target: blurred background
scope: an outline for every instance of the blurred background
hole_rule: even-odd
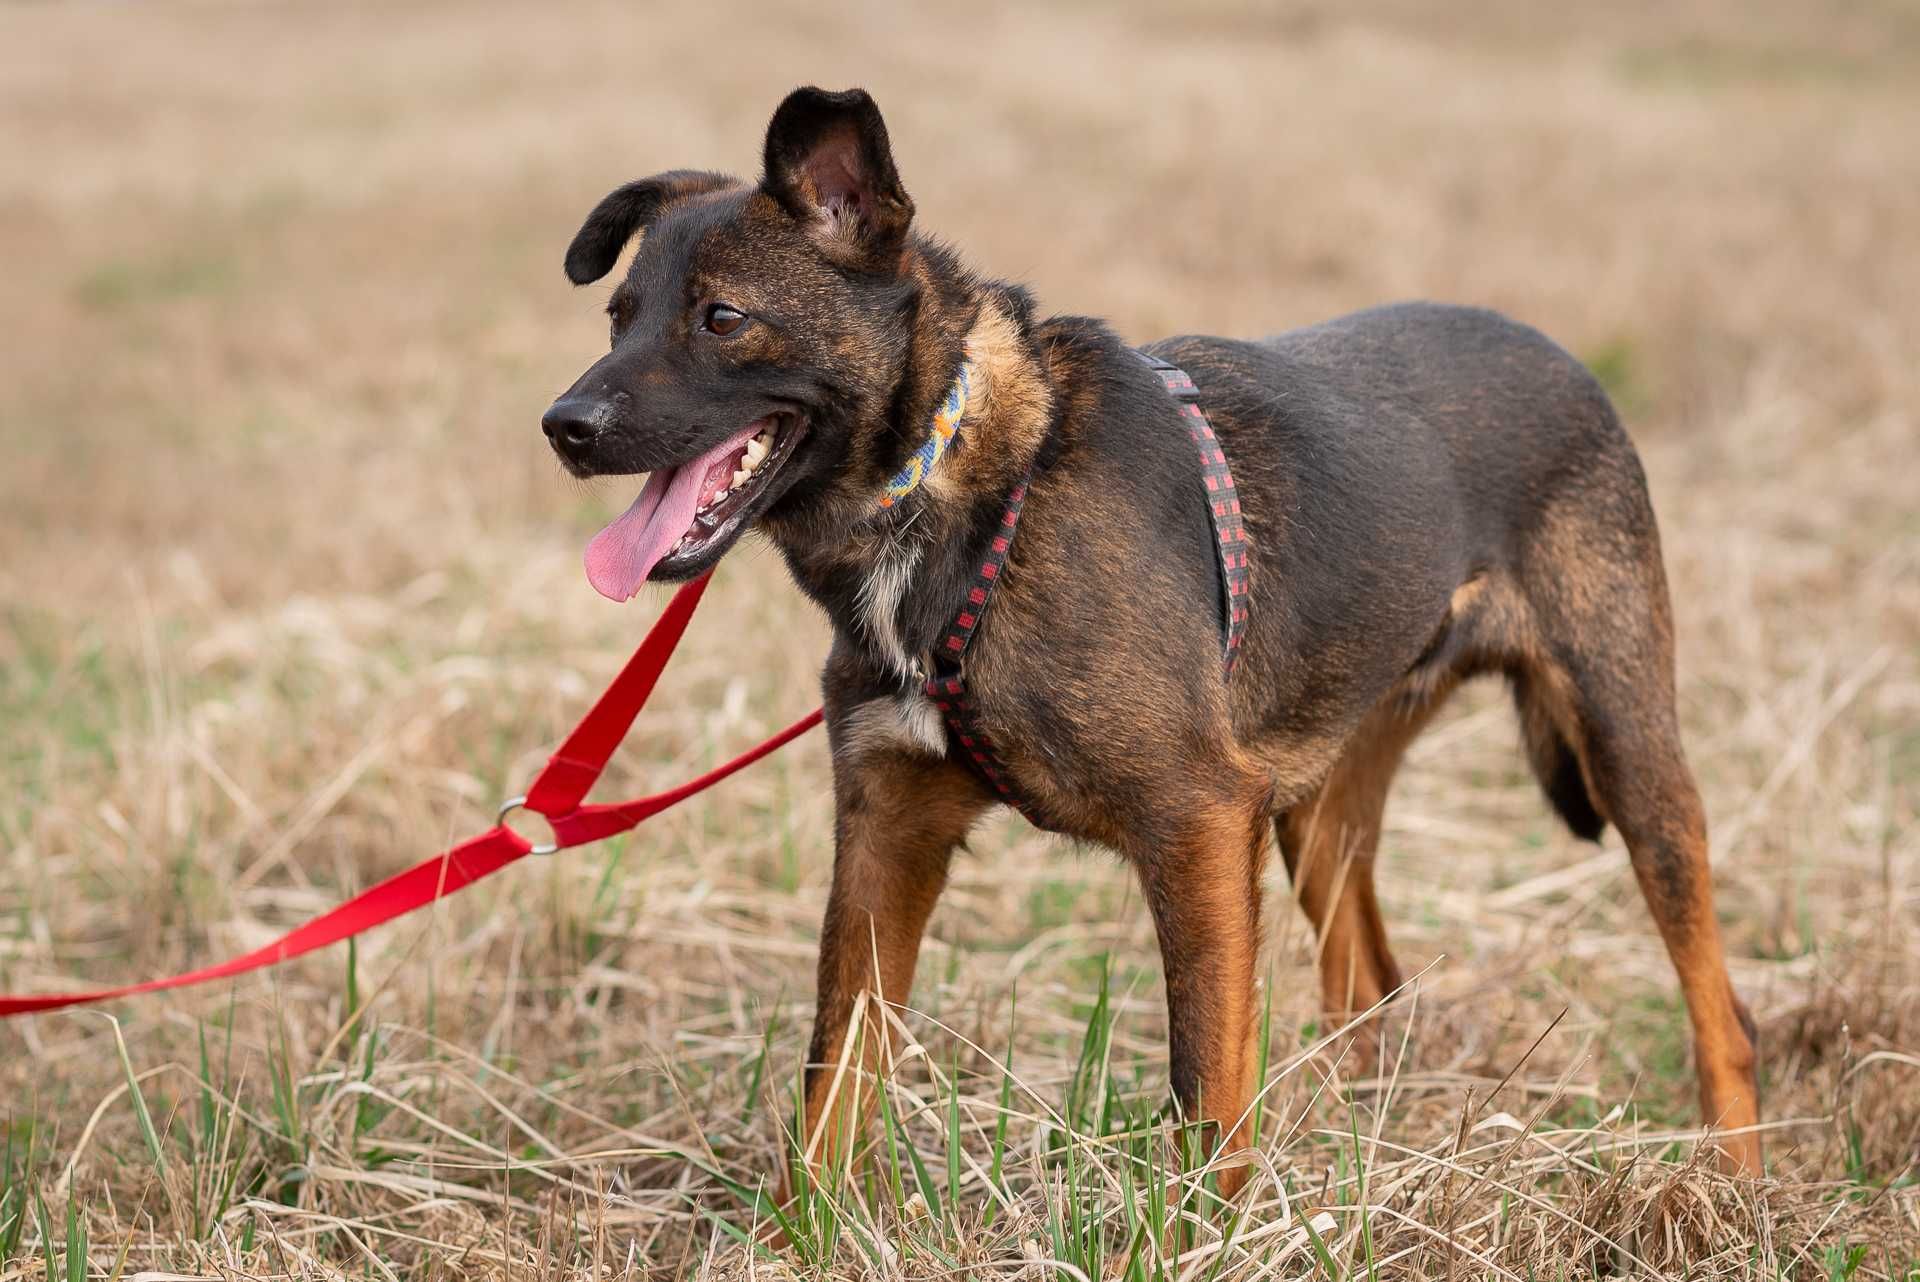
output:
[[[866,86],[882,105],[919,222],[1056,310],[1104,315],[1133,342],[1190,330],[1255,336],[1401,297],[1488,304],[1547,331],[1601,376],[1641,445],[1663,529],[1678,621],[1682,719],[1708,804],[1732,968],[1762,1027],[1774,1181],[1740,1190],[1693,1166],[1691,1053],[1671,975],[1614,836],[1596,853],[1556,828],[1525,771],[1501,691],[1469,692],[1414,750],[1389,809],[1380,888],[1403,965],[1426,970],[1397,1087],[1322,1091],[1304,1070],[1275,1090],[1276,1111],[1428,1153],[1519,1063],[1490,1113],[1545,1120],[1516,1166],[1540,1200],[1513,1230],[1458,1212],[1450,1232],[1505,1268],[1591,1260],[1602,1229],[1642,1265],[1819,1270],[1861,1244],[1860,1276],[1893,1276],[1920,1254],[1912,1171],[1920,1148],[1920,836],[1920,10],[1904,0],[1838,2],[1203,4],[1150,6],[6,5],[0,25],[0,992],[149,976],[244,949],[490,821],[612,673],[665,597],[612,606],[585,583],[580,547],[632,494],[565,479],[538,433],[538,414],[605,347],[604,286],[568,287],[559,260],[585,211],[616,184],[672,166],[756,172],[765,119],[793,85]],[[752,1220],[710,1172],[747,1182],[775,1165],[783,1102],[804,1045],[831,840],[824,741],[816,737],[624,840],[529,864],[361,943],[231,985],[118,1005],[127,1060],[98,1016],[57,1014],[0,1025],[0,1259],[92,1251],[96,1267],[273,1273],[367,1267],[564,1276],[588,1266],[727,1273],[748,1255],[710,1219]],[[985,1046],[1015,1045],[1022,1084],[1010,1209],[988,1230],[977,1180],[957,1194],[948,1263],[1018,1258],[1052,1221],[1045,1111],[1066,1099],[1103,972],[1112,984],[1114,1074],[1128,1100],[1165,1097],[1164,1035],[1151,927],[1122,869],[1002,818],[983,828],[937,915],[913,1005]],[[713,763],[812,707],[827,633],[762,544],[735,553],[606,789],[643,792]],[[1379,1245],[1413,1276],[1433,1266],[1439,1167],[1378,1147]],[[1312,941],[1275,868],[1268,883],[1275,1038],[1313,1041]],[[1001,1079],[931,1021],[923,1033],[986,1145]],[[1338,1165],[1311,1125],[1266,1136],[1279,1174],[1318,1189]],[[1632,1172],[1563,1155],[1582,1146],[1645,1158]],[[132,1072],[158,1129],[150,1143],[125,1092]],[[55,1208],[50,1230],[20,1211],[33,1191]],[[1221,1248],[1248,1276],[1279,1265]]]

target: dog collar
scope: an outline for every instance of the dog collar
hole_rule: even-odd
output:
[[[969,346],[963,349],[963,360],[954,383],[934,415],[928,437],[887,484],[878,505],[883,509],[889,509],[921,485],[956,437],[959,424],[965,413],[971,388],[979,374]]]

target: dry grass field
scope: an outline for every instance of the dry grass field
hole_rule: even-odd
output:
[[[1180,1179],[1167,1127],[1164,1019],[1151,926],[1124,869],[1002,817],[981,828],[936,916],[872,1162],[812,1193],[791,1247],[757,1251],[754,1188],[777,1167],[805,1040],[831,844],[826,749],[818,735],[624,839],[534,861],[365,939],[235,983],[0,1024],[0,1278],[418,1278],[1910,1278],[1920,1273],[1920,12],[1910,1],[1230,5],[1209,1],[1168,17],[1142,5],[851,7],[6,5],[0,28],[0,992],[38,991],[166,973],[247,948],[489,822],[625,657],[665,594],[616,608],[588,588],[579,549],[632,490],[567,481],[539,436],[538,414],[605,343],[602,288],[569,289],[560,254],[590,203],[625,179],[681,164],[754,172],[770,108],[794,83],[865,84],[883,104],[921,221],[1058,310],[1103,313],[1135,341],[1189,329],[1257,335],[1405,296],[1486,303],[1546,329],[1607,381],[1643,450],[1664,532],[1679,625],[1682,719],[1707,802],[1731,967],[1761,1026],[1769,1177],[1725,1179],[1700,1144],[1683,1011],[1617,838],[1583,847],[1553,822],[1522,760],[1504,692],[1471,689],[1416,747],[1389,809],[1380,886],[1413,993],[1388,1013],[1384,1069],[1364,1074],[1316,1021],[1312,939],[1276,865],[1268,876],[1270,1037],[1260,1174],[1226,1212]],[[662,691],[606,781],[609,796],[649,791],[720,760],[811,707],[827,634],[766,547],[750,543],[725,564]]]

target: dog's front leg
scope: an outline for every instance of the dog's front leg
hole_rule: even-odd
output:
[[[1251,1143],[1251,1105],[1256,1084],[1255,968],[1260,936],[1260,873],[1266,849],[1267,804],[1265,788],[1254,784],[1244,796],[1213,803],[1187,802],[1173,832],[1145,857],[1141,872],[1162,955],[1168,1003],[1172,1086],[1187,1118],[1204,1122],[1210,1139],[1218,1139],[1220,1152],[1230,1154]],[[1245,1184],[1249,1172],[1244,1162],[1225,1166],[1219,1173],[1220,1192],[1230,1197]]]
[[[924,929],[944,886],[951,855],[989,802],[980,785],[958,766],[860,732],[861,713],[871,707],[874,721],[894,714],[876,703],[858,709],[835,729],[836,853],[820,947],[816,1020],[806,1066],[803,1159],[812,1169],[830,1168],[848,1158],[875,1097],[875,1076],[883,1069],[889,1033],[878,1003],[898,1006],[908,999]],[[859,1027],[851,1027],[855,1006],[863,1011]]]

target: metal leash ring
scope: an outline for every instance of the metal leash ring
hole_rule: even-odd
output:
[[[527,809],[527,796],[523,794],[504,801],[499,808],[496,817],[497,824],[505,828],[507,816],[517,809]],[[546,856],[554,854],[561,848],[556,840],[544,843],[532,844],[528,853],[537,856]],[[541,818],[547,822],[551,831],[551,819],[540,812],[528,810],[528,813],[541,814]]]

